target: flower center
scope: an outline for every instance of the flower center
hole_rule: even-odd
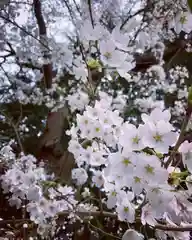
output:
[[[124,160],[122,161],[125,166],[128,166],[131,162],[129,159],[125,158],[126,159],[122,159]]]
[[[124,212],[127,212],[125,213],[129,212],[129,207],[124,207]]]
[[[148,164],[149,165],[145,166],[145,169],[148,174],[154,174],[154,168]]]
[[[97,126],[95,129],[96,132],[99,132],[100,130],[99,126],[98,128]]]
[[[112,55],[110,52],[107,52],[103,55],[107,58],[105,59],[110,59]]]
[[[135,183],[140,183],[141,181],[141,179],[139,177],[135,176],[134,179]]]
[[[134,144],[139,144],[140,139],[139,138],[138,136],[135,136],[132,140]]]
[[[114,198],[117,194],[114,190],[111,194],[111,196],[114,196]]]
[[[161,135],[157,133],[154,137],[153,135],[154,140],[157,142],[162,142],[162,136]]]

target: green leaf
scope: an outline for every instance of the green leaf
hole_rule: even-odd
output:
[[[191,12],[192,12],[192,0],[188,0],[187,3],[188,1],[188,5]]]

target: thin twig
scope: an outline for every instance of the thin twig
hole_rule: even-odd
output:
[[[74,213],[80,217],[94,217],[101,216],[101,212],[99,211],[78,211]],[[116,218],[117,218],[117,214],[109,212],[103,211],[102,214],[103,217]],[[58,214],[59,218],[60,217],[69,215],[70,212],[69,211],[65,211]]]
[[[153,228],[166,231],[175,231],[179,232],[192,231],[192,224],[191,224],[184,226],[178,226],[168,225],[158,224],[153,227]],[[74,213],[80,217],[90,217],[90,216],[94,217],[101,216],[101,212],[99,211],[80,211]],[[17,223],[24,222],[29,222],[27,223],[33,222],[29,219],[12,219],[10,220],[2,220],[0,221],[0,225],[9,224],[13,223],[13,222]],[[70,211],[65,211],[58,214],[58,222],[63,222],[63,218],[61,217],[65,217],[67,216],[72,212]],[[103,211],[102,214],[103,218],[104,217],[114,218],[117,219],[117,215],[118,214],[114,213]]]
[[[45,45],[42,41],[37,38],[32,34],[26,30],[26,29],[22,27],[18,24],[10,19],[5,17],[6,16],[0,15],[0,19],[1,18],[15,26],[19,29],[25,33],[29,36],[30,36],[36,40],[42,45],[49,50],[51,50],[46,46],[48,45]]]
[[[101,216],[103,212],[103,208],[102,199],[101,190],[99,188],[99,201]]]
[[[119,239],[123,239],[112,234],[108,233],[97,227],[90,223],[89,224],[88,222],[89,226],[103,234],[103,235],[108,236],[112,238]]]
[[[91,1],[92,0],[88,0],[88,4],[90,17],[92,26],[94,29],[94,24],[92,12]]]
[[[182,48],[178,48],[176,52],[175,53],[171,58],[166,64],[165,69],[168,70],[169,69],[171,64],[176,57],[177,57],[180,52],[181,52]]]
[[[18,143],[21,150],[21,152],[25,153],[21,140],[18,132],[17,128],[13,122],[9,123],[11,124],[14,130]]]
[[[145,11],[145,7],[144,9],[141,9],[139,10],[135,13],[131,15],[129,15],[121,25],[120,28],[121,31],[123,28],[130,19]]]
[[[17,129],[17,127],[12,120],[8,115],[4,113],[5,117],[8,119],[9,123],[13,128],[17,139],[17,141],[19,145],[21,152],[25,153],[22,143],[20,138],[19,133]]]
[[[14,225],[18,223],[22,223],[23,221],[23,223],[27,222],[30,223],[31,221],[31,220],[27,218],[25,219],[12,219],[4,220],[0,220],[0,225],[12,224],[13,222]]]
[[[76,0],[73,0],[73,2],[80,16],[82,15],[80,8],[76,2]]]
[[[20,113],[17,123],[15,125],[17,129],[19,125],[22,120],[23,116],[23,110],[22,105],[23,104],[19,103],[20,109]]]
[[[178,139],[175,145],[173,150],[170,155],[167,161],[164,165],[166,169],[167,169],[172,161],[172,160],[176,154],[176,153],[180,146],[183,141],[184,137],[184,134],[187,126],[190,119],[191,114],[186,113],[185,118],[182,125],[180,134]]]
[[[23,240],[27,240],[28,238],[28,233],[27,229],[24,225],[23,223]],[[26,208],[26,204],[27,204],[26,200],[24,200],[23,211],[23,217],[22,215],[23,219],[26,219],[26,212],[27,214]]]

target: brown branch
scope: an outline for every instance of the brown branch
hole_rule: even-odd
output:
[[[117,219],[117,215],[118,214],[109,212],[103,211],[101,214],[101,211],[86,211],[82,212],[80,211],[78,212],[74,212],[80,217],[96,217],[100,216],[112,218]],[[156,229],[167,231],[175,231],[179,232],[192,231],[192,224],[191,224],[184,226],[180,226],[166,225],[158,224],[153,227]],[[59,221],[63,221],[62,217],[69,215],[70,212],[69,211],[65,211],[59,214]]]
[[[10,54],[11,53],[14,55],[16,55],[16,52],[13,47],[9,41],[6,42],[10,50]]]
[[[45,22],[42,13],[41,4],[40,0],[33,0],[33,3],[35,15],[37,22],[37,23],[39,30],[40,39],[47,47],[47,34]],[[43,55],[45,59],[45,60],[49,60],[49,62],[44,64],[43,67],[44,79],[46,88],[51,88],[52,82],[52,65],[50,61],[50,52],[45,49],[43,51]]]
[[[120,30],[124,29],[123,28],[127,23],[130,19],[144,12],[145,11],[145,7],[144,9],[141,9],[136,12],[133,14],[128,16],[123,22],[120,27]]]
[[[158,224],[153,228],[166,231],[181,232],[183,232],[192,231],[192,225],[180,226],[164,225]]]
[[[104,211],[101,214],[101,211],[79,211],[74,213],[80,217],[96,217],[100,216],[112,218],[117,219],[117,215],[118,214]],[[156,229],[167,231],[183,232],[192,231],[192,224],[189,224],[185,226],[178,226],[168,225],[158,224],[153,227]],[[29,219],[11,219],[9,220],[1,220],[0,222],[0,226],[6,224],[10,224],[16,222],[14,223],[24,222],[28,223],[32,221]],[[70,213],[70,211],[65,211],[60,213],[59,212],[57,222],[60,223],[64,222],[63,221],[63,217],[67,217]]]
[[[181,126],[181,131],[176,143],[171,154],[166,162],[164,166],[165,166],[166,170],[168,168],[175,156],[180,146],[183,142],[185,139],[185,132],[189,121],[191,117],[191,113],[192,111],[191,106],[192,105],[188,104],[188,108],[187,108],[185,117],[183,121],[182,128]],[[175,165],[176,168],[179,164],[181,160],[180,157],[179,159]]]
[[[92,27],[94,27],[93,14],[92,13],[91,0],[88,0],[88,5],[90,17],[91,21]]]
[[[16,138],[19,146],[22,153],[25,153],[23,145],[19,134],[18,127],[19,123],[21,119],[20,118],[22,117],[22,113],[20,108],[20,115],[17,123],[15,124],[13,120],[6,114],[4,113],[6,112],[3,113],[7,119],[8,121],[8,122],[13,129],[15,133]]]
[[[4,220],[0,220],[0,226],[3,225],[10,224],[14,224],[23,223],[21,222],[26,223],[30,223],[31,221],[31,220],[27,218],[25,219],[12,219]]]
[[[47,34],[46,29],[45,23],[42,13],[40,0],[34,0],[33,2],[34,6],[34,9],[35,15],[39,29],[39,34],[41,35],[45,35]]]
[[[121,240],[122,238],[116,236],[107,232],[106,232],[100,228],[93,225],[94,224],[88,223],[90,227],[99,232],[105,236],[111,237],[110,238],[110,239],[114,238],[115,239],[120,239]]]
[[[80,217],[96,217],[100,216],[112,218],[117,218],[117,214],[116,213],[106,212],[108,211],[103,211],[101,215],[101,211],[78,211],[74,213]],[[64,211],[58,214],[58,215],[61,221],[62,221],[62,217],[65,216],[69,215],[71,213],[68,211]]]

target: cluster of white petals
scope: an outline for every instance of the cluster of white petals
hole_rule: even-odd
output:
[[[187,140],[181,143],[181,137],[186,130],[190,130],[191,125],[179,131],[177,126],[180,126],[181,118],[186,115],[186,105],[192,105],[192,90],[187,89],[191,78],[187,66],[171,64],[181,49],[189,54],[191,50],[191,43],[185,43],[168,62],[164,62],[164,55],[167,47],[165,42],[174,43],[174,40],[184,33],[183,39],[190,40],[192,30],[192,15],[185,1],[152,1],[152,4],[142,0],[137,7],[137,1],[128,1],[130,11],[127,21],[120,21],[119,15],[115,21],[115,26],[111,28],[99,19],[106,11],[106,5],[113,5],[113,1],[102,1],[90,4],[95,9],[93,13],[82,0],[82,13],[74,0],[71,6],[75,5],[75,11],[69,7],[70,15],[74,15],[73,23],[76,31],[72,35],[70,44],[59,43],[52,36],[52,40],[46,37],[43,42],[48,42],[49,50],[33,41],[36,37],[32,40],[23,39],[21,45],[15,45],[21,49],[10,50],[18,62],[23,60],[23,63],[8,70],[3,66],[5,57],[0,55],[3,60],[0,73],[6,75],[6,79],[11,79],[8,88],[8,92],[3,98],[4,103],[10,103],[13,99],[21,105],[33,105],[43,107],[56,113],[60,107],[69,108],[69,116],[65,116],[70,126],[66,133],[70,138],[68,145],[68,151],[73,154],[76,164],[71,173],[72,185],[66,185],[58,181],[54,174],[49,175],[46,170],[46,163],[42,164],[33,156],[21,153],[16,156],[9,144],[0,150],[0,158],[7,168],[0,178],[3,191],[7,198],[10,205],[25,209],[28,213],[31,221],[38,225],[37,233],[41,235],[51,231],[57,225],[55,221],[61,213],[65,214],[67,221],[73,223],[77,220],[82,224],[85,216],[87,226],[91,227],[90,219],[99,213],[105,217],[103,209],[116,216],[119,222],[126,222],[130,228],[119,236],[124,240],[142,240],[147,237],[132,228],[139,216],[140,225],[148,225],[155,228],[159,222],[174,227],[183,227],[192,222],[192,204],[190,199],[192,194],[192,142]],[[178,232],[157,230],[155,238],[168,240],[167,236],[177,240],[189,239],[189,232]],[[44,78],[42,69],[51,63],[56,70],[53,74],[51,87],[40,85]],[[25,133],[30,131],[26,125],[27,116],[18,125],[18,129],[13,125],[17,140],[20,146],[20,132]],[[25,82],[15,76],[19,67],[25,76]],[[145,58],[145,54],[150,52],[150,57],[143,70],[140,66]],[[29,59],[35,70],[26,70],[23,66]],[[93,198],[93,188],[100,193],[100,200]],[[167,96],[174,99],[167,108],[166,100]],[[46,22],[49,22],[49,11],[45,8]],[[2,113],[1,121],[6,124],[7,116]],[[15,42],[18,36],[14,32],[11,41]],[[44,55],[45,52],[50,55],[47,60]],[[27,49],[34,43],[33,50]],[[9,92],[9,87],[13,85],[14,89]],[[169,167],[165,164],[171,160]],[[41,118],[41,124],[45,120]],[[179,162],[176,155],[180,157]]]
[[[78,168],[73,170],[72,176],[78,185],[83,185],[89,178],[87,172],[91,171],[92,183],[99,188],[105,191],[107,198],[106,204],[109,209],[115,208],[120,220],[132,223],[135,221],[135,206],[132,200],[141,193],[144,188],[147,197],[148,205],[143,208],[143,214],[150,209],[153,219],[158,218],[162,218],[168,207],[175,198],[174,188],[168,184],[169,172],[162,165],[162,161],[158,156],[161,154],[167,154],[170,147],[176,143],[178,135],[169,121],[171,116],[169,111],[156,108],[149,115],[142,114],[143,123],[137,127],[121,118],[117,110],[112,110],[110,105],[103,98],[95,103],[94,107],[87,106],[82,115],[78,113],[76,127],[70,130],[73,132],[71,141],[69,143],[69,149],[74,155]],[[143,216],[146,222],[151,220]],[[147,153],[147,149],[153,153],[151,154]]]
[[[25,207],[27,212],[29,212],[30,218],[32,221],[39,225],[46,224],[49,219],[57,216],[57,214],[63,211],[70,210],[70,211],[74,209],[77,202],[74,198],[74,190],[70,187],[66,186],[56,185],[51,186],[49,183],[52,183],[54,176],[48,176],[43,166],[38,166],[35,158],[31,155],[24,155],[19,158],[15,158],[14,161],[5,174],[1,176],[1,185],[5,194],[12,193],[8,200],[10,205],[18,208]],[[45,192],[45,188],[47,188],[47,192]]]

